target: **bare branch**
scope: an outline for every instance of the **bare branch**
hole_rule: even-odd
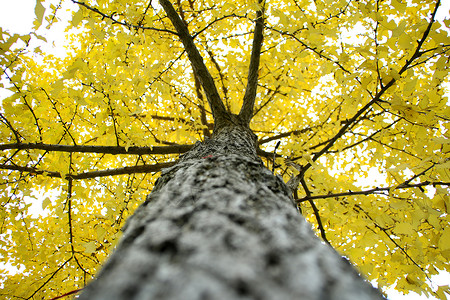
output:
[[[253,115],[253,109],[255,101],[257,89],[258,78],[258,74],[260,61],[261,51],[263,40],[264,18],[264,5],[262,0],[257,1],[261,5],[261,9],[256,12],[256,16],[254,34],[252,49],[249,68],[247,85],[245,93],[243,100],[243,104],[240,111],[239,116],[246,124],[249,124]]]

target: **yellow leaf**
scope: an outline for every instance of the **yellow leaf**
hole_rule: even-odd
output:
[[[436,292],[437,296],[442,300],[446,300],[448,299],[446,295],[450,295],[450,290],[449,285],[445,285],[441,286],[438,286],[438,288]]]
[[[390,2],[392,3],[391,4],[398,12],[403,13],[405,10],[407,5],[405,4],[407,3],[402,3],[402,1],[394,0]]]
[[[104,238],[107,232],[106,231],[103,227],[99,226],[96,228],[97,240],[101,242]]]
[[[405,33],[401,34],[398,40],[398,45],[402,48],[407,49],[411,49],[413,45],[412,44],[413,41],[410,36]]]
[[[446,27],[449,28],[450,28],[450,19],[446,19],[443,21]]]
[[[446,227],[440,237],[439,242],[439,248],[443,251],[450,250],[450,227]]]
[[[409,80],[405,83],[404,90],[406,92],[410,92],[414,91],[415,87],[416,87],[417,79],[418,78],[414,78],[410,80]]]
[[[51,201],[48,197],[44,199],[42,203],[42,209],[45,209],[50,203],[51,205]]]
[[[450,144],[450,140],[449,138],[441,137],[434,137],[436,138],[432,138],[431,140],[436,143],[443,144]]]
[[[394,227],[394,231],[396,234],[400,234],[409,235],[414,234],[415,231],[413,229],[410,223],[403,222],[401,223],[396,224],[395,229]]]
[[[45,9],[41,2],[41,0],[36,0],[35,12],[36,18],[37,21],[39,25],[41,25],[43,20],[44,12],[45,14]]]
[[[96,245],[94,241],[90,241],[92,242],[85,243],[81,245],[85,248],[85,251],[84,252],[88,254],[94,253],[96,249]]]
[[[399,75],[398,71],[394,70],[396,69],[392,69],[390,70],[390,74],[395,80],[399,80],[400,79],[400,75]]]
[[[82,21],[83,17],[83,12],[81,8],[79,8],[77,12],[73,15],[72,20],[71,22],[74,27],[78,26],[81,21]]]

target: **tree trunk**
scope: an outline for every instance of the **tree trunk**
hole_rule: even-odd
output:
[[[246,127],[230,126],[217,131],[211,139],[198,144],[181,158],[176,165],[163,171],[152,192],[127,223],[122,240],[113,254],[93,282],[86,287],[79,299],[235,299],[340,299],[344,300],[383,299],[380,293],[363,280],[348,262],[314,236],[310,227],[294,206],[290,191],[281,179],[273,175],[256,155],[256,137]]]

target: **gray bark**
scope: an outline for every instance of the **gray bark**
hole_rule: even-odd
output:
[[[152,192],[127,223],[122,240],[113,254],[93,282],[85,288],[79,299],[140,299],[339,299],[346,300],[383,299],[380,293],[361,278],[351,265],[331,248],[315,237],[310,227],[296,209],[289,189],[280,178],[273,175],[262,163],[256,154],[256,138],[250,130],[239,126],[221,128],[212,138],[202,143],[198,143],[171,168],[164,169]]]

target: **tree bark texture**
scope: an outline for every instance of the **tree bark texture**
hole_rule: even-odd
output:
[[[113,254],[93,282],[85,288],[79,299],[109,299],[275,299],[332,299],[347,300],[384,299],[381,294],[361,278],[351,265],[331,248],[319,240],[294,205],[290,190],[279,177],[274,176],[262,163],[256,153],[256,138],[250,130],[240,126],[224,127],[210,139],[195,145],[193,149],[181,157],[176,165],[163,170],[152,192],[128,221],[121,241]]]

